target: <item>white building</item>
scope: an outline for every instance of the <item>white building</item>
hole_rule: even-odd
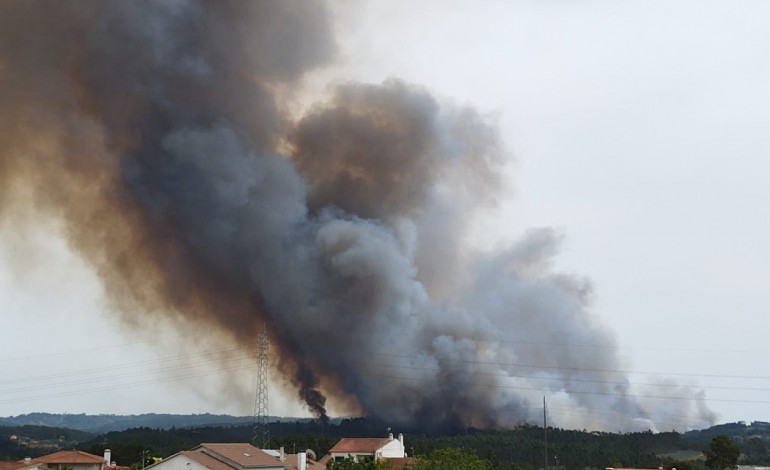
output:
[[[403,439],[403,434],[399,434],[396,440],[391,433],[387,438],[342,438],[329,452],[331,459],[340,460],[349,457],[353,458],[357,462],[372,460],[379,460],[395,458],[402,458],[406,457]]]

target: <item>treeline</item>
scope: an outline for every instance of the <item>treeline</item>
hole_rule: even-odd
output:
[[[101,433],[123,430],[140,427],[167,429],[174,427],[233,425],[246,424],[252,421],[254,417],[208,414],[210,413],[185,415],[148,413],[135,415],[123,415],[101,414],[97,415],[73,414],[31,413],[15,416],[0,418],[0,426],[36,425],[75,429],[88,432]],[[276,420],[281,418],[270,418]]]
[[[81,444],[80,449],[96,454],[101,454],[105,448],[109,448],[115,461],[122,465],[141,463],[143,453],[148,456],[165,458],[177,452],[194,447],[201,443],[228,442],[252,442],[254,437],[253,424],[232,426],[173,428],[167,430],[144,427],[106,433]],[[317,421],[271,422],[269,427],[271,437],[268,447],[276,449],[282,446],[290,453],[311,449],[321,458],[341,437],[380,437],[385,435],[386,426],[381,423],[361,418],[341,420],[338,424],[330,424]]]
[[[661,454],[672,451],[696,451],[676,433],[634,433],[626,434],[594,433],[548,428],[548,468],[563,468],[580,470],[585,468],[630,467],[656,468],[664,463]],[[473,450],[478,455],[503,468],[514,466],[521,469],[534,470],[545,467],[545,445],[543,427],[524,425],[512,431],[470,431],[466,434],[431,438],[414,438],[415,455],[427,455],[435,450],[445,448],[460,448]]]
[[[25,425],[21,426],[0,426],[0,458],[7,460],[16,460],[28,457],[35,457],[67,448],[74,448],[82,442],[92,439],[94,434],[72,429],[33,425]]]
[[[249,425],[210,426],[163,429],[142,427],[96,435],[65,429],[40,426],[0,427],[0,458],[17,459],[74,447],[99,455],[107,448],[111,449],[114,460],[121,465],[140,465],[144,456],[148,465],[155,458],[163,458],[206,442],[252,442],[255,430]],[[675,432],[656,433],[648,432],[617,434],[548,428],[548,467],[554,470],[603,469],[607,467],[636,467],[640,468],[675,467],[681,470],[700,470],[704,468],[703,453],[715,432],[710,430],[682,434]],[[450,434],[428,434],[416,429],[393,429],[393,434],[404,433],[407,453],[411,456],[428,456],[441,449],[462,449],[490,463],[493,468],[536,470],[544,467],[545,450],[543,427],[523,425],[508,431],[495,431],[470,429]],[[384,422],[356,417],[329,424],[316,421],[278,422],[270,423],[270,448],[284,447],[290,454],[310,448],[320,458],[342,437],[385,437],[390,430]],[[718,431],[731,437],[740,448],[740,464],[770,465],[770,425],[735,423],[718,427]],[[40,442],[44,447],[23,446],[22,442]]]
[[[619,434],[578,431],[548,428],[549,467],[556,469],[581,470],[588,468],[603,469],[607,467],[635,467],[656,468],[676,461],[666,455],[676,453],[700,456],[703,449],[696,441],[690,440],[675,432],[654,434],[650,432]],[[404,432],[407,454],[414,456],[427,456],[437,450],[455,448],[469,451],[488,461],[496,468],[517,468],[523,470],[536,470],[544,466],[545,451],[542,427],[524,425],[509,431],[470,430],[452,435],[426,435],[413,430],[393,429],[395,433]],[[251,426],[226,426],[163,430],[144,428],[108,433],[80,445],[83,450],[99,454],[108,446],[118,464],[127,465],[141,462],[143,452],[154,457],[165,457],[205,442],[250,442],[255,434]],[[384,423],[365,419],[346,419],[335,425],[316,422],[274,423],[270,425],[270,448],[283,447],[291,453],[311,448],[320,459],[342,437],[385,437],[389,429]]]

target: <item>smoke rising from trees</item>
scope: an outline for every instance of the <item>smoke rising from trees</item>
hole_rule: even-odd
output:
[[[493,125],[476,110],[435,97],[427,89],[395,79],[379,84],[342,83],[295,120],[285,107],[303,77],[333,60],[336,51],[330,14],[321,2],[193,2],[5,1],[0,8],[0,80],[6,93],[0,94],[0,218],[10,218],[21,194],[31,191],[36,210],[61,220],[68,241],[98,272],[115,310],[131,325],[141,316],[163,315],[204,326],[247,345],[265,322],[279,357],[278,369],[295,385],[298,395],[316,416],[326,416],[326,396],[347,401],[367,415],[439,428],[450,426],[504,427],[531,419],[539,413],[531,408],[544,391],[567,396],[574,406],[615,411],[629,423],[611,423],[616,428],[632,428],[638,420],[666,420],[671,413],[708,421],[714,418],[697,400],[681,400],[675,412],[634,396],[619,359],[615,337],[590,314],[591,283],[551,271],[549,263],[558,250],[559,235],[550,229],[536,229],[510,248],[493,253],[475,253],[465,241],[474,212],[495,200],[501,165],[509,158]]]

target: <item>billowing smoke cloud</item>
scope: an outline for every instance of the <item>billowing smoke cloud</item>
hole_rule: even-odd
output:
[[[143,316],[162,315],[209,326],[249,345],[264,322],[279,353],[280,366],[312,413],[325,417],[327,395],[349,403],[367,415],[426,426],[507,426],[539,416],[537,405],[545,390],[579,408],[615,412],[596,427],[630,428],[639,420],[713,418],[697,401],[680,400],[675,412],[634,396],[617,354],[614,337],[589,314],[591,287],[586,281],[551,272],[549,264],[560,240],[552,230],[535,230],[515,246],[497,253],[474,253],[464,241],[475,209],[494,200],[505,153],[495,129],[476,111],[433,97],[428,90],[393,79],[379,85],[348,83],[337,85],[328,97],[294,121],[287,118],[289,98],[304,76],[332,60],[336,51],[328,10],[317,2],[159,1],[155,2],[35,1],[3,1],[0,10],[0,217],[31,186],[36,208],[61,219],[68,242],[96,268],[114,305],[128,323],[138,323]]]

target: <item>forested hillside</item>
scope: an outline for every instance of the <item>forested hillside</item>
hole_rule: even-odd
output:
[[[603,469],[607,467],[649,467],[670,466],[675,460],[669,455],[701,456],[702,447],[698,441],[685,439],[682,434],[672,432],[654,434],[650,432],[624,434],[596,433],[548,428],[549,467],[579,470],[587,468]],[[543,427],[525,425],[509,431],[468,430],[454,435],[427,435],[415,430],[393,429],[395,433],[404,432],[407,453],[411,455],[426,455],[437,449],[458,448],[475,451],[477,455],[490,461],[498,468],[538,469],[543,466],[544,454]],[[152,456],[165,457],[181,450],[190,448],[202,442],[242,442],[251,440],[253,433],[251,426],[229,426],[163,430],[144,428],[109,433],[82,444],[81,448],[93,453],[101,453],[106,445],[120,463],[131,464],[141,460],[142,450],[149,450]],[[348,419],[336,424],[325,425],[317,422],[273,423],[270,428],[271,438],[270,447],[277,448],[283,445],[289,453],[310,448],[320,455],[325,454],[340,437],[383,437],[389,431],[385,423],[362,419]]]
[[[17,416],[0,418],[0,426],[27,425],[37,425],[76,429],[83,431],[97,433],[103,433],[141,427],[146,427],[162,429],[169,429],[173,427],[210,426],[242,424],[251,422],[253,417],[239,417],[227,415],[201,414],[186,415],[166,414],[115,415],[105,414],[96,415],[72,414],[30,413]],[[270,418],[276,420],[281,418]]]
[[[611,467],[677,468],[681,470],[701,470],[705,468],[703,452],[716,435],[727,435],[741,448],[740,464],[770,465],[770,423],[732,423],[682,434],[675,432],[655,433],[649,432],[618,434],[548,428],[549,470],[581,470]],[[144,454],[151,463],[151,458],[165,457],[205,442],[250,442],[254,432],[251,423],[235,425],[173,427],[169,429],[147,426],[98,434],[47,426],[0,426],[0,453],[3,459],[17,459],[75,447],[99,455],[108,447],[112,450],[113,459],[122,465],[139,465]],[[494,431],[470,429],[448,435],[427,434],[418,429],[391,429],[395,433],[404,433],[407,454],[421,456],[439,449],[462,449],[473,452],[499,469],[537,470],[543,467],[545,452],[543,427],[523,425],[509,431]],[[328,423],[308,420],[270,423],[271,448],[285,447],[291,453],[310,448],[321,457],[342,437],[382,437],[389,432],[388,423],[355,417]]]
[[[33,425],[25,425],[21,426],[0,426],[0,459],[9,460],[16,460],[28,457],[35,457],[67,448],[74,448],[80,443],[92,439],[94,434],[72,429]]]

